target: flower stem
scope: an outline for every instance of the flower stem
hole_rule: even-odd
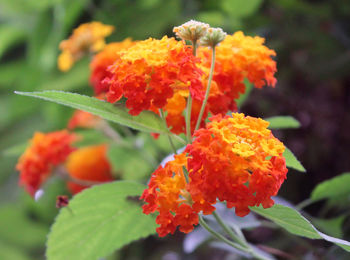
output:
[[[161,109],[159,109],[160,116],[164,123],[167,130],[167,136],[170,144],[173,150],[174,154],[177,154],[177,151],[175,146],[171,137],[171,133],[167,125],[163,110]]]
[[[191,143],[191,119],[192,103],[192,99],[191,94],[190,92],[187,100],[186,117],[185,116],[186,124],[186,132],[187,142],[190,143]]]
[[[228,225],[226,225],[220,216],[214,211],[212,214],[218,223],[223,229],[232,239],[233,240],[237,243],[241,245],[242,247],[249,248],[249,247],[246,242],[244,236],[242,240],[242,237],[238,236],[233,231]]]
[[[186,114],[185,118],[186,128],[186,132],[187,142],[190,143],[192,142],[191,131],[191,121],[192,103],[192,98],[190,90],[189,93],[187,101]],[[197,41],[192,41],[192,46],[193,56],[196,56],[197,46]]]
[[[213,47],[212,50],[212,58],[210,70],[207,86],[205,95],[201,108],[196,125],[195,130],[195,131],[198,130],[199,127],[202,119],[209,95],[210,91],[211,83],[214,71],[215,63],[215,47]]]
[[[239,250],[244,252],[248,252],[250,251],[246,248],[229,240],[220,234],[218,233],[210,227],[209,226],[203,219],[202,216],[199,215],[199,224],[211,234],[217,239]]]

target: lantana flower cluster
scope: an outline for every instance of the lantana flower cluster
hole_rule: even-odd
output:
[[[256,88],[261,88],[265,85],[275,87],[276,83],[276,63],[273,59],[276,53],[264,45],[264,38],[246,36],[240,31],[228,35],[220,28],[213,28],[203,22],[190,21],[173,29],[179,40],[165,36],[160,39],[151,38],[141,41],[133,41],[128,38],[121,42],[105,43],[105,38],[113,32],[114,27],[96,22],[79,26],[70,38],[59,45],[62,52],[58,60],[58,67],[63,71],[69,70],[75,62],[87,53],[94,55],[90,64],[90,81],[96,97],[110,103],[123,102],[131,115],[136,116],[145,111],[151,111],[163,117],[167,126],[173,134],[187,133],[188,143],[181,154],[176,154],[173,160],[157,168],[151,177],[147,188],[140,198],[145,201],[142,209],[145,214],[157,213],[156,223],[159,236],[173,234],[178,226],[180,232],[189,233],[199,222],[199,214],[210,215],[216,210],[215,203],[224,202],[228,208],[234,208],[237,216],[243,217],[250,212],[249,207],[261,205],[265,208],[271,207],[274,203],[271,197],[276,195],[287,174],[285,159],[282,155],[286,147],[270,132],[267,121],[237,113],[236,99],[246,91],[245,78]],[[68,186],[73,194],[90,185],[81,185],[73,180],[103,182],[112,180],[110,165],[106,157],[106,145],[75,149],[72,144],[76,139],[75,135],[66,131],[48,134],[36,134],[31,145],[20,159],[17,168],[21,173],[20,181],[32,195],[60,164],[64,164],[70,176]],[[82,111],[76,111],[67,126],[71,130],[78,128],[98,128],[103,126],[103,119]],[[213,115],[208,123],[205,122],[209,114]]]
[[[236,215],[243,217],[250,212],[249,207],[261,205],[265,208],[271,207],[274,203],[270,196],[275,196],[286,177],[287,170],[283,154],[285,147],[281,142],[275,138],[267,127],[269,123],[261,119],[250,117],[234,112],[231,116],[223,117],[219,115],[212,117],[206,127],[198,130],[194,133],[195,139],[192,144],[188,145],[183,153],[176,155],[174,160],[167,163],[164,167],[160,166],[152,175],[148,188],[144,192],[141,198],[147,203],[143,207],[144,213],[148,214],[158,211],[156,222],[161,226],[156,230],[160,236],[164,236],[175,231],[178,225],[180,231],[187,233],[193,230],[194,225],[198,224],[198,214],[210,215],[215,209],[217,201],[225,202],[228,208],[234,207]]]
[[[75,194],[95,183],[112,181],[114,179],[111,172],[111,167],[106,155],[107,145],[88,146],[81,148],[74,147],[74,143],[79,140],[79,136],[66,130],[47,133],[36,132],[31,140],[29,145],[17,163],[16,168],[20,173],[20,185],[24,187],[29,194],[34,197],[36,193],[47,180],[55,174],[63,175],[64,179],[67,179],[67,187],[72,194]],[[62,173],[63,168],[66,172]]]

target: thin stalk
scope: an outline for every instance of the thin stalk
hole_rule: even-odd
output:
[[[195,130],[195,131],[198,130],[199,127],[202,119],[209,95],[210,91],[211,83],[214,71],[215,65],[215,47],[213,47],[212,50],[212,58],[210,70],[207,86],[205,95],[201,108],[196,125]]]
[[[241,237],[237,236],[230,227],[226,225],[220,216],[214,211],[212,214],[218,223],[223,229],[232,239],[233,240],[237,243],[243,247],[248,248],[250,248],[249,247],[246,242],[244,237],[244,242]]]
[[[165,118],[164,113],[162,109],[159,109],[160,116],[164,123],[167,130],[167,136],[170,144],[173,150],[174,154],[177,154],[177,151],[175,146],[171,137],[171,133],[167,125]]]
[[[299,211],[300,210],[310,205],[315,202],[315,201],[309,198],[310,199],[307,199],[303,201],[296,205],[296,207]]]
[[[117,131],[112,127],[110,125],[107,121],[102,121],[98,127],[96,128],[98,129],[106,136],[110,138],[114,143],[120,146],[125,147],[132,149],[136,149],[140,151],[140,153],[145,160],[146,161],[153,167],[156,167],[158,163],[157,162],[151,155],[141,150],[137,145],[124,141]]]
[[[186,113],[185,117],[186,129],[186,134],[187,142],[190,143],[192,142],[191,127],[191,120],[192,104],[192,100],[191,93],[189,90],[189,93],[187,101]],[[197,46],[197,41],[192,41],[192,46],[193,46],[192,50],[193,52],[193,56],[196,56]]]
[[[191,137],[191,119],[192,103],[192,99],[190,91],[189,94],[187,101],[186,114],[185,118],[186,124],[186,134],[187,142],[190,143],[192,142]]]
[[[200,215],[199,217],[199,224],[211,234],[217,239],[239,250],[245,252],[250,253],[250,250],[235,243],[229,240],[220,234],[218,233],[210,227],[209,226],[203,219]]]

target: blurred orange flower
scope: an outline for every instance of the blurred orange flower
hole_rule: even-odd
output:
[[[71,146],[73,142],[77,140],[77,135],[70,133],[66,130],[62,130],[45,134],[46,133],[36,132],[30,141],[30,145],[19,159],[16,168],[20,173],[20,185],[24,186],[27,192],[33,197],[35,193],[50,175],[54,167],[64,162],[70,153],[76,149]]]
[[[99,183],[111,181],[114,179],[111,173],[111,167],[106,155],[107,151],[107,145],[98,145],[96,146],[90,146],[78,149],[69,155],[66,164],[66,168],[70,176],[73,180],[68,182],[67,185],[72,194],[75,194],[86,188],[90,186],[88,182],[94,182]],[[83,185],[79,184],[79,180],[82,183],[86,182],[88,185]],[[75,183],[73,179],[77,180]]]
[[[76,61],[80,59],[84,55],[89,52],[93,53],[99,51],[103,49],[105,45],[105,38],[111,34],[115,27],[109,25],[105,25],[99,22],[92,22],[88,23],[82,24],[74,30],[72,35],[68,39],[61,42],[59,47],[62,52],[58,58],[58,68],[62,71],[68,71]]]

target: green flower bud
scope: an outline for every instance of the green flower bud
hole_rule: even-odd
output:
[[[209,28],[207,31],[206,35],[201,38],[200,41],[200,45],[204,46],[208,46],[213,48],[222,41],[224,40],[227,34],[220,28]]]

